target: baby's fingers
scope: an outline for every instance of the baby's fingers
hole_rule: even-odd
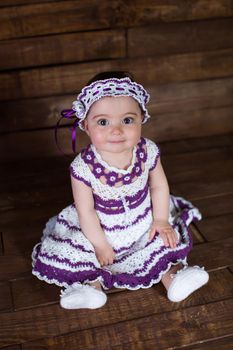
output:
[[[162,231],[161,233],[160,231],[160,237],[162,238],[164,245],[168,247],[170,244],[169,245],[168,234],[167,236],[166,232]]]
[[[167,228],[160,231],[160,237],[161,237],[163,241],[165,246],[167,247],[171,246],[169,247],[174,248],[176,247],[176,243],[175,236],[173,234],[173,230],[169,228]]]
[[[171,248],[175,248],[176,246],[176,242],[175,238],[173,234],[170,234],[168,237],[169,244]]]
[[[175,248],[177,244],[177,239],[175,231],[171,228],[172,229],[167,230],[167,233],[166,231],[167,235],[168,241],[171,248]]]

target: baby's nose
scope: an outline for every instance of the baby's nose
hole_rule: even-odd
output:
[[[113,125],[112,129],[112,133],[115,134],[120,134],[122,132],[122,128],[120,124],[119,126],[117,123],[117,125]]]

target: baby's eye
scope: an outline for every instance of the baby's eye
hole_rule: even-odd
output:
[[[124,117],[123,124],[132,124],[134,122],[134,118],[130,117],[126,117],[125,119]]]
[[[97,124],[101,126],[105,126],[109,124],[108,120],[104,119],[99,119],[97,122]]]

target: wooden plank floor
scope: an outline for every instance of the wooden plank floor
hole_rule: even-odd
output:
[[[34,350],[38,349],[61,350],[93,349],[138,350],[164,349],[213,350],[233,350],[233,261],[232,257],[233,241],[233,164],[232,152],[233,140],[232,135],[219,136],[161,144],[163,164],[167,174],[172,193],[186,197],[199,207],[203,215],[203,220],[192,225],[194,248],[189,257],[189,263],[204,265],[210,273],[210,280],[208,284],[181,303],[172,303],[167,300],[163,286],[159,284],[149,289],[134,291],[111,290],[108,294],[108,302],[103,308],[96,310],[67,311],[59,307],[59,288],[42,282],[31,275],[31,260],[30,256],[33,245],[40,239],[42,228],[48,217],[52,216],[72,201],[69,179],[68,168],[71,158],[63,158],[39,159],[22,162],[4,164],[1,169],[0,196],[0,326],[0,348],[11,350]]]

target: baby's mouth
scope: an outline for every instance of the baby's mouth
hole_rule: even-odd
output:
[[[114,143],[118,144],[116,143],[122,143],[125,141],[123,140],[113,140],[108,142],[116,144]]]

